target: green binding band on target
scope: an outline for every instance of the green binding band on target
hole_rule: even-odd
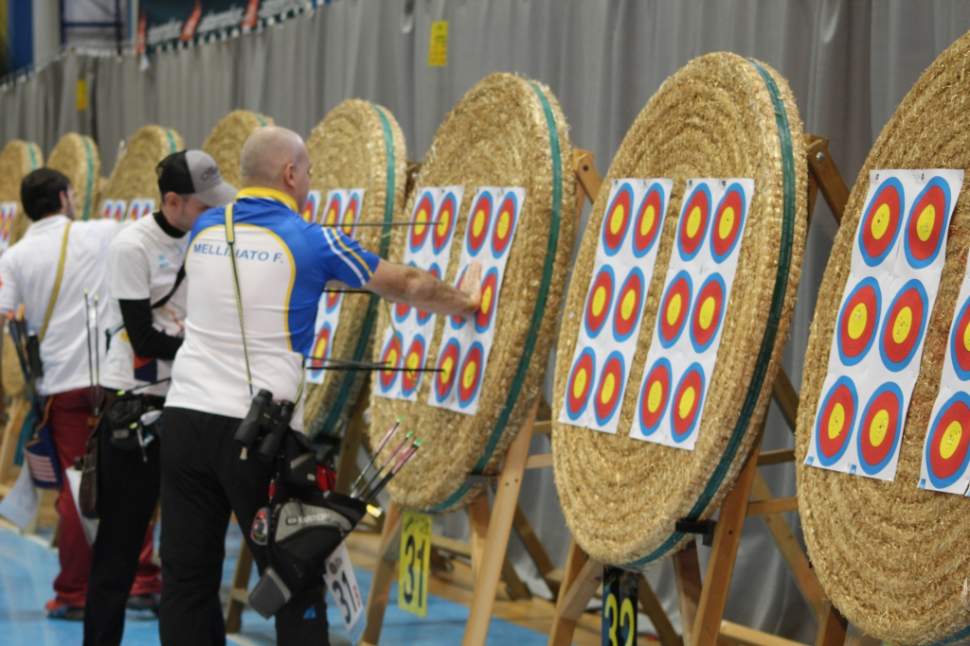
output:
[[[267,124],[267,123],[265,119],[262,115],[258,113],[254,113],[256,117],[259,126],[264,128]]]
[[[548,99],[536,83],[530,81],[530,85],[542,106],[549,135],[553,177],[550,233],[541,281],[535,307],[522,354],[518,363],[509,394],[486,444],[485,450],[473,469],[473,474],[479,474],[486,468],[505,429],[525,381],[526,376],[536,345],[552,280],[553,269],[558,243],[561,218],[561,204],[563,188],[562,160],[557,127],[552,109]],[[430,511],[443,511],[460,501],[471,490],[472,484],[467,480],[442,503],[431,507]]]
[[[381,241],[379,247],[379,257],[388,258],[390,243],[391,223],[393,223],[396,186],[396,165],[393,136],[390,123],[380,106],[370,104],[380,119],[386,155],[386,190]],[[335,404],[329,410],[322,423],[313,425],[311,435],[315,435],[324,429],[333,428],[337,423],[344,409],[348,404],[354,382],[357,377],[353,371],[346,371],[343,375]],[[379,298],[375,295],[371,295],[365,316],[353,355],[353,361],[360,362],[366,353],[376,320]]]
[[[723,483],[747,430],[764,383],[780,321],[788,284],[796,213],[795,180],[794,162],[790,129],[785,106],[776,83],[769,73],[755,59],[748,59],[763,79],[772,101],[780,143],[783,174],[783,219],[779,261],[766,328],[757,357],[754,373],[743,403],[739,417],[720,460],[709,479],[707,484],[685,519],[691,521],[698,520]],[[639,568],[664,556],[685,537],[683,532],[675,531],[653,552],[624,566],[633,569]]]
[[[39,163],[38,158],[39,147],[34,144],[29,144],[28,142],[27,146],[29,161],[30,169],[31,171],[35,170],[39,167]]]
[[[169,153],[173,153],[177,151],[177,145],[172,129],[166,129],[165,132],[169,147]]]
[[[970,637],[970,626],[968,626],[963,629],[947,637],[933,643],[929,646],[947,646],[961,641],[969,637]]]
[[[90,138],[81,136],[84,149],[86,161],[85,197],[84,202],[82,220],[89,220],[92,205],[94,176],[92,142]]]

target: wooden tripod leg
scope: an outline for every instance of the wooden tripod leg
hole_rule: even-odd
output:
[[[684,548],[676,553],[673,558],[675,577],[678,592],[681,623],[681,631],[683,635],[683,641],[686,643],[696,619],[698,605],[700,600],[702,586],[696,541],[691,540]]]
[[[481,572],[489,523],[489,509],[487,492],[483,490],[480,495],[476,496],[467,507],[469,521],[472,570],[473,580],[477,581]]]
[[[659,641],[662,646],[682,646],[683,642],[680,635],[676,631],[670,621],[660,601],[644,576],[639,577],[638,595],[641,608],[650,619],[657,633]]]
[[[366,611],[366,625],[360,643],[367,646],[376,646],[379,640],[385,611],[388,603],[390,588],[393,581],[397,559],[395,548],[400,541],[399,534],[401,522],[401,510],[397,505],[392,503],[387,512],[384,523],[378,557],[379,559],[368,596]]]
[[[572,540],[567,557],[563,580],[561,585],[550,635],[549,646],[569,646],[572,642],[577,622],[599,584],[602,573],[602,566],[589,558],[576,543]]]
[[[818,622],[819,626],[815,642],[816,646],[841,646],[845,643],[847,630],[847,623],[845,619],[834,607],[831,603],[826,603],[822,613],[820,613]]]
[[[754,452],[747,460],[732,491],[728,495],[721,508],[714,536],[713,546],[702,591],[696,620],[690,633],[691,638],[689,643],[696,646],[717,643],[718,634],[726,603],[741,536],[741,532],[746,515],[747,503],[757,470],[757,456]]]
[[[554,599],[558,597],[559,583],[552,575],[555,570],[555,566],[544,547],[539,540],[521,507],[517,504],[513,522],[515,530],[518,536],[542,578],[552,593]]]
[[[227,633],[237,633],[241,628],[241,615],[248,603],[248,585],[253,563],[253,556],[244,540],[237,562],[232,584],[230,591],[225,623]]]
[[[14,460],[21,430],[28,410],[28,402],[22,398],[18,398],[12,406],[8,420],[3,431],[2,444],[0,444],[0,484],[4,484],[11,479],[14,465]]]
[[[482,551],[482,565],[475,581],[473,598],[463,640],[464,646],[477,646],[485,643],[503,563],[508,547],[514,514],[520,491],[537,411],[537,402],[530,411],[525,425],[513,441],[508,451],[502,471],[498,481],[494,504],[489,520],[486,542]]]

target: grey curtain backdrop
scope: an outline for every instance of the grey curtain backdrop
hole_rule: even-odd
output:
[[[514,71],[550,84],[570,122],[574,144],[593,150],[604,173],[628,126],[663,80],[692,58],[710,51],[727,50],[769,62],[790,81],[807,131],[829,137],[834,157],[851,186],[873,141],[908,89],[934,57],[970,27],[970,3],[953,1],[855,0],[680,0],[336,0],[308,17],[292,20],[256,33],[153,56],[145,68],[137,58],[95,57],[72,54],[0,93],[0,139],[27,138],[49,151],[61,134],[74,129],[97,136],[105,170],[113,166],[119,141],[147,122],[177,128],[189,144],[198,146],[215,122],[234,107],[258,110],[305,135],[339,101],[356,96],[386,105],[402,124],[411,159],[421,160],[447,110],[476,82],[491,71]],[[794,638],[811,639],[814,623],[760,520],[747,525],[726,617]],[[836,226],[821,200],[810,233],[798,303],[784,365],[798,386],[815,299]],[[562,562],[569,540],[559,508],[551,472],[528,474],[522,505],[555,560]],[[427,67],[429,31],[431,20],[449,20],[448,67]],[[775,410],[771,410],[766,441],[770,449],[792,446],[792,436]],[[673,617],[677,615],[669,563],[650,574]],[[794,470],[789,466],[766,470],[776,495],[794,495]],[[75,80],[86,77],[92,90],[90,110],[75,111]],[[465,524],[458,516],[440,521],[445,531],[462,534]],[[527,569],[519,545],[515,545],[517,564]]]

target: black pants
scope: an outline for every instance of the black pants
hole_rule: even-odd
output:
[[[92,554],[84,621],[84,646],[114,646],[121,643],[124,625],[126,604],[136,573],[147,530],[159,497],[160,461],[159,439],[152,440],[145,450],[144,457],[140,449],[124,450],[113,446],[108,439],[109,433],[103,425],[98,430],[99,453],[98,460],[98,494],[97,509],[100,519]],[[161,407],[161,397],[151,402],[153,407]]]
[[[240,446],[232,440],[240,419],[166,406],[161,421],[166,433],[162,447],[162,475],[161,490],[162,512],[161,549],[163,587],[160,622],[161,643],[166,646],[225,645],[225,629],[219,595],[226,534],[231,512],[235,515],[260,571],[266,566],[266,549],[253,544],[249,537],[252,520],[258,509],[266,504],[272,467],[251,456],[245,460],[240,459]],[[321,577],[320,585],[293,597],[275,616],[277,639],[280,645],[325,645],[329,643],[323,582]]]

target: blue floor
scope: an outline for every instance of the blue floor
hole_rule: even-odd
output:
[[[57,554],[40,541],[20,536],[11,530],[0,528],[0,645],[55,646],[80,644],[82,632],[80,623],[47,620],[42,606],[52,595],[51,583],[57,572]],[[396,588],[392,588],[382,632],[381,644],[416,644],[445,646],[460,643],[468,611],[466,607],[440,598],[428,597],[428,618],[422,619],[398,609],[393,602],[397,597]],[[229,636],[229,643],[241,646],[263,646],[276,643],[272,624],[248,609],[243,616],[243,628],[241,634]],[[546,635],[502,621],[492,619],[488,644],[545,645]],[[157,621],[129,614],[125,627],[124,646],[158,645]],[[232,527],[227,543],[227,557],[223,574],[223,599],[227,595],[241,538],[238,528]],[[331,644],[342,646],[350,643],[335,610],[330,607]],[[371,581],[371,572],[358,568],[357,575],[365,600]]]

